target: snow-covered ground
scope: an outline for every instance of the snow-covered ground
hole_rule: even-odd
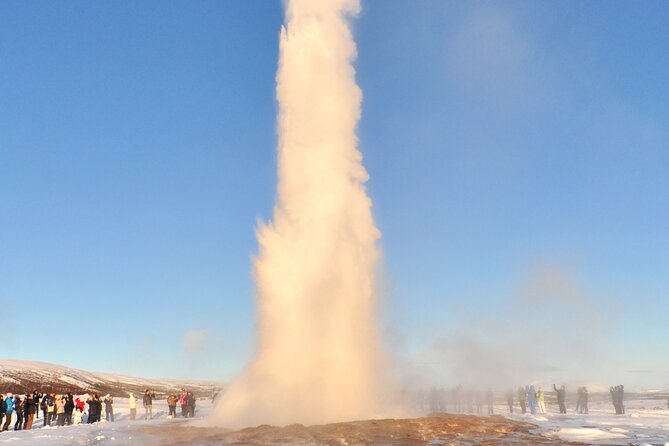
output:
[[[537,424],[545,434],[558,437],[564,440],[580,442],[587,444],[608,445],[669,445],[669,412],[666,399],[645,399],[643,400],[626,400],[625,405],[627,414],[623,415],[615,415],[613,407],[610,403],[603,401],[589,403],[589,414],[575,414],[572,407],[567,414],[559,414],[556,407],[549,407],[547,414],[534,416],[530,414],[523,415],[516,413],[509,415],[506,406],[498,406],[495,411],[509,418]]]
[[[134,434],[141,432],[141,427],[153,425],[164,425],[184,421],[180,416],[180,407],[177,406],[179,417],[172,419],[166,415],[170,412],[165,401],[153,401],[153,420],[144,420],[144,410],[139,396],[137,407],[137,420],[131,421],[129,415],[128,400],[124,398],[118,398],[114,400],[114,422],[106,422],[104,408],[102,415],[102,421],[94,424],[85,424],[57,427],[53,426],[43,427],[43,419],[40,412],[40,418],[34,421],[32,430],[28,431],[24,430],[16,431],[12,430],[0,433],[0,445],[8,444],[22,446],[34,446],[38,445],[53,446],[106,445],[141,445],[146,443],[139,437]],[[210,414],[213,407],[210,399],[198,399],[196,407],[195,419],[202,419]]]
[[[573,407],[566,416],[558,414],[555,407],[549,407],[546,415],[523,415],[516,413],[509,415],[506,407],[501,405],[496,407],[496,413],[518,420],[529,422],[538,425],[540,432],[566,440],[599,445],[669,445],[669,413],[666,400],[632,400],[626,402],[627,415],[614,415],[612,406],[605,402],[595,402],[590,404],[590,413],[586,415],[573,414]],[[86,424],[61,427],[42,427],[43,419],[36,420],[31,431],[11,431],[0,433],[0,445],[7,444],[22,446],[44,445],[49,446],[111,445],[143,445],[147,443],[143,427],[152,426],[160,427],[184,421],[181,417],[174,419],[167,417],[168,409],[165,401],[154,401],[154,420],[144,420],[144,411],[139,400],[136,421],[129,421],[128,399],[115,399],[115,422],[104,422],[104,412],[102,422],[91,425]],[[197,401],[196,420],[207,417],[213,409],[211,400],[201,399]]]

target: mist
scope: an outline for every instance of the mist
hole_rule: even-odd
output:
[[[473,390],[493,389],[498,395],[506,389],[531,384],[551,390],[553,384],[566,384],[569,390],[584,385],[592,391],[601,391],[628,379],[625,358],[617,358],[609,340],[614,335],[617,317],[615,308],[607,303],[606,296],[595,292],[580,276],[577,269],[561,263],[542,262],[531,265],[519,272],[512,290],[501,289],[493,304],[480,304],[473,308],[453,307],[442,328],[431,330],[425,349],[404,353],[403,374],[403,386],[413,389],[425,389],[433,386],[451,388],[460,385]]]

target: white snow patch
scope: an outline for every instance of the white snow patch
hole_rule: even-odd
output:
[[[625,434],[604,431],[598,428],[563,428],[558,431],[560,438],[571,441],[577,441],[596,440],[607,439],[626,438]]]

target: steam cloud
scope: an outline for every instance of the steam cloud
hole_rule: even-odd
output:
[[[380,339],[376,316],[374,270],[378,255],[376,244],[380,234],[373,222],[370,199],[363,188],[368,176],[362,165],[355,130],[360,114],[361,92],[355,81],[354,61],[357,51],[347,19],[359,14],[359,0],[288,0],[285,4],[285,25],[280,32],[280,58],[277,76],[278,122],[278,197],[272,222],[258,228],[259,255],[254,261],[258,298],[257,306],[258,342],[256,356],[244,373],[226,392],[216,409],[218,421],[227,426],[238,427],[259,424],[319,423],[363,418],[377,415],[383,384],[380,360]]]

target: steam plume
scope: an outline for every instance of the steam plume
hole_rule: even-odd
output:
[[[347,20],[359,12],[359,0],[288,0],[285,4],[286,20],[280,34],[280,58],[277,76],[277,97],[279,105],[278,196],[272,223],[258,228],[259,253],[254,263],[257,288],[258,347],[256,357],[239,380],[232,384],[217,407],[218,418],[228,427],[258,424],[318,423],[370,417],[377,413],[382,380],[379,365],[380,343],[375,311],[374,270],[378,255],[376,242],[380,235],[373,222],[370,200],[363,187],[368,175],[362,166],[355,131],[360,114],[361,92],[356,84],[353,63],[357,52]]]

